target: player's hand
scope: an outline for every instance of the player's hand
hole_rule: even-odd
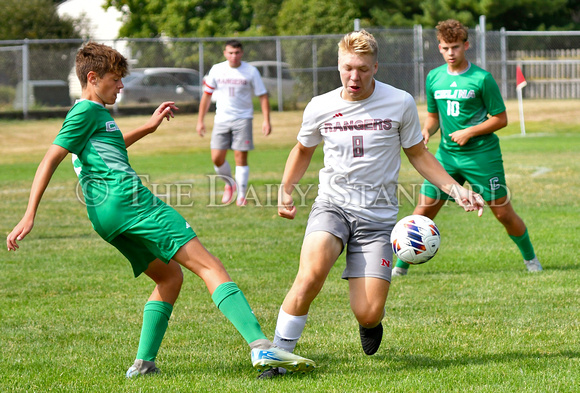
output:
[[[483,213],[483,209],[485,205],[484,198],[480,195],[463,187],[457,187],[455,192],[450,195],[456,194],[455,201],[468,212],[478,210],[478,216],[481,217]]]
[[[270,122],[266,121],[264,121],[262,125],[262,131],[264,136],[268,136],[271,133],[272,129]]]
[[[278,200],[278,212],[279,216],[285,218],[290,219],[294,219],[296,215],[297,210],[292,197],[291,194],[286,193],[283,189],[283,185],[280,188]]]
[[[164,117],[169,122],[170,118],[174,118],[174,112],[172,111],[175,111],[179,109],[175,104],[174,102],[163,102],[155,111],[153,115],[151,116],[157,121],[158,119],[158,126],[162,121]]]
[[[19,247],[17,241],[23,240],[27,234],[31,231],[34,225],[33,220],[29,220],[24,217],[16,226],[12,231],[7,237],[7,247],[8,251],[16,251]]]
[[[179,109],[174,102],[163,102],[155,111],[145,126],[150,132],[154,132],[159,126],[162,123],[163,119],[169,120],[174,117],[174,111]]]
[[[198,123],[196,128],[197,132],[200,137],[204,137],[205,133],[206,133],[206,129],[204,124],[202,123]]]
[[[461,146],[464,146],[471,138],[471,134],[468,127],[468,129],[461,130],[454,132],[450,134],[451,140],[455,142]]]
[[[425,129],[424,128],[421,132],[424,140],[424,144],[427,149],[428,149],[427,145],[429,141],[430,137],[429,131]]]

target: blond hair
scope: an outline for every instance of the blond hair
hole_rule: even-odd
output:
[[[375,61],[378,59],[378,45],[376,40],[373,35],[364,30],[354,31],[345,35],[340,41],[338,45],[339,49],[339,56],[344,53],[352,53],[362,55],[372,55]]]

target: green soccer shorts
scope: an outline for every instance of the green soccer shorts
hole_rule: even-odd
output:
[[[115,247],[128,259],[132,266],[135,278],[146,270],[151,262],[157,258],[166,263],[170,261],[180,248],[196,236],[195,232],[183,217],[173,208],[164,204],[149,216],[144,218],[109,242]]]
[[[505,175],[501,151],[499,145],[483,152],[473,151],[461,153],[455,152],[451,153],[439,148],[435,156],[445,169],[459,184],[463,185],[467,181],[470,185],[473,191],[481,194],[485,201],[490,202],[508,195],[508,191],[505,179]],[[421,188],[421,194],[434,199],[441,200],[454,200],[448,195],[428,181],[425,180]]]

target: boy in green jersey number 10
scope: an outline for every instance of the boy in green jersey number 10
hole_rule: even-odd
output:
[[[482,195],[495,216],[504,226],[510,238],[515,242],[521,253],[528,271],[533,272],[541,271],[542,267],[535,253],[525,224],[512,208],[507,189],[499,140],[495,132],[507,125],[507,116],[505,106],[498,87],[491,74],[466,60],[465,52],[469,48],[468,29],[456,20],[446,20],[437,25],[439,49],[446,63],[430,72],[427,77],[426,88],[428,114],[422,132],[426,145],[436,130],[441,129],[441,141],[436,156],[448,173],[461,184],[469,182],[474,191]],[[434,219],[449,196],[427,181],[424,181],[418,203],[413,213]],[[407,275],[409,265],[399,259],[393,272],[393,276]]]
[[[163,102],[144,125],[123,135],[105,106],[114,104],[123,84],[121,79],[128,73],[128,62],[119,52],[105,45],[89,43],[79,49],[76,58],[76,71],[82,87],[82,97],[69,112],[58,135],[39,165],[32,185],[27,209],[22,219],[7,237],[8,251],[16,251],[18,244],[32,229],[40,200],[59,164],[71,151],[75,156],[74,160],[90,220],[96,232],[105,240],[114,246],[130,261],[135,277],[143,273],[154,281],[155,287],[144,308],[142,331],[135,361],[125,375],[130,378],[142,375],[158,373],[155,360],[183,281],[182,266],[199,276],[205,283],[216,305],[233,324],[250,346],[253,366],[260,371],[281,366],[300,372],[309,371],[315,367],[314,362],[275,347],[265,336],[244,295],[231,279],[221,261],[206,250],[191,227],[179,213],[155,196],[141,182],[138,176],[130,166],[126,148],[156,130],[164,119],[169,120],[177,109],[173,102]]]

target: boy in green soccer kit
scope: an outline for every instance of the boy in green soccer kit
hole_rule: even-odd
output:
[[[118,51],[104,45],[89,42],[78,51],[76,59],[76,71],[83,90],[82,97],[69,112],[58,135],[39,166],[33,182],[27,209],[22,219],[7,237],[8,251],[16,251],[18,244],[32,229],[40,201],[54,172],[65,157],[72,151],[75,170],[78,174],[89,218],[96,232],[105,240],[117,248],[131,263],[135,277],[144,273],[157,284],[145,305],[141,335],[135,363],[125,373],[128,378],[160,372],[154,363],[183,281],[182,266],[196,274],[204,281],[217,307],[233,324],[250,346],[253,366],[261,371],[274,367],[283,366],[299,372],[309,371],[316,366],[312,361],[287,352],[275,346],[266,338],[243,293],[231,279],[221,261],[206,250],[191,227],[179,213],[158,198],[142,184],[138,176],[129,164],[127,148],[145,136],[154,132],[165,118],[169,120],[177,108],[173,102],[165,102],[160,105],[146,124],[123,135],[105,106],[114,103],[123,84],[121,78],[128,73],[128,62]]]
[[[535,253],[524,222],[515,212],[510,202],[506,184],[501,151],[498,138],[495,132],[507,125],[506,109],[497,84],[490,73],[471,63],[465,58],[465,53],[469,46],[467,28],[455,20],[447,20],[437,24],[439,49],[446,63],[430,72],[427,77],[426,86],[428,113],[422,132],[426,145],[431,135],[441,128],[441,141],[436,156],[448,173],[462,185],[467,180],[474,190],[482,195],[495,216],[504,226],[511,239],[515,242],[521,253],[528,271],[533,272],[541,271],[542,267]],[[426,180],[422,186],[419,201],[413,213],[423,215],[433,219],[447,200],[449,196]],[[409,264],[398,260],[392,275],[407,275]]]

